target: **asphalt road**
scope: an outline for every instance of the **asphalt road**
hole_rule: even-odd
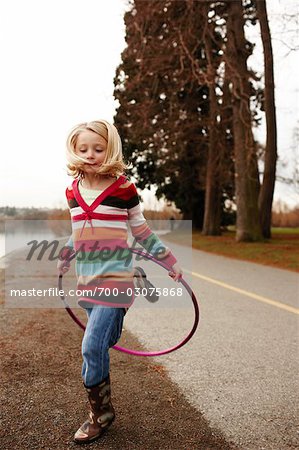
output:
[[[190,403],[203,413],[212,426],[221,430],[228,439],[236,443],[241,449],[260,450],[276,449],[281,450],[299,448],[298,407],[298,318],[299,278],[296,273],[218,256],[194,250],[192,265],[189,250],[187,255],[183,247],[171,244],[172,251],[178,256],[187,276],[190,280],[189,272],[193,272],[192,286],[200,302],[201,322],[197,333],[185,347],[171,354],[155,359],[167,369],[171,378],[179,387]],[[134,308],[127,314],[125,326],[150,350],[173,344],[192,324],[192,308],[172,307],[163,308],[162,299],[158,315],[156,309]]]

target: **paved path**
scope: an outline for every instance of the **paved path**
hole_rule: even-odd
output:
[[[298,313],[298,309],[299,278],[296,273],[227,258],[193,250],[193,289],[200,300],[201,310],[201,324],[194,338],[183,348],[169,355],[157,358],[167,369],[171,378],[181,389],[191,404],[203,413],[212,426],[220,429],[227,438],[235,442],[240,448],[253,450],[272,449],[281,450],[299,448],[298,409]],[[150,349],[161,347],[159,331],[164,326],[165,343],[169,345],[192,324],[192,309],[174,308],[160,308],[159,315],[150,310],[134,308],[126,317],[126,326]],[[181,256],[185,252],[182,247],[171,244],[174,253]],[[188,266],[188,256],[180,260],[183,266]]]

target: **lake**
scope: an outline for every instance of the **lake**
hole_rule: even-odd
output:
[[[0,234],[0,258],[15,250],[25,248],[27,247],[29,242],[36,240],[40,242],[44,240],[50,241],[56,239],[58,239],[69,236],[66,232],[61,229],[64,221],[27,220],[15,220],[11,221],[6,221],[5,232],[1,231]]]

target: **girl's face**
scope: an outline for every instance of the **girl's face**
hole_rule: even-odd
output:
[[[106,154],[107,147],[107,143],[105,139],[96,133],[89,130],[85,130],[79,134],[75,148],[75,153],[79,156],[89,161],[84,164],[84,172],[89,173],[94,173],[104,161]]]

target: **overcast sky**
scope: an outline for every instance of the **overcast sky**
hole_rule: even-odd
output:
[[[66,207],[64,192],[71,179],[66,175],[65,160],[65,140],[70,129],[79,122],[102,118],[112,121],[116,106],[113,96],[115,70],[120,61],[120,55],[125,46],[123,16],[126,6],[125,0],[25,0],[0,2],[0,23],[1,71],[0,80],[1,150],[2,158],[0,184],[1,195],[0,206]],[[290,13],[298,12],[298,0],[270,0],[268,4],[275,54],[276,99],[277,100],[279,152],[282,161],[291,161],[284,170],[286,174],[291,172],[291,165],[294,160],[294,152],[291,148],[293,131],[298,119],[298,88],[296,81],[299,54],[290,51],[281,41],[294,40],[294,23],[291,34],[282,31],[280,19],[281,13],[286,10]],[[277,183],[275,196],[293,205],[297,201],[294,189]],[[258,48],[255,58],[249,62],[259,68]]]

